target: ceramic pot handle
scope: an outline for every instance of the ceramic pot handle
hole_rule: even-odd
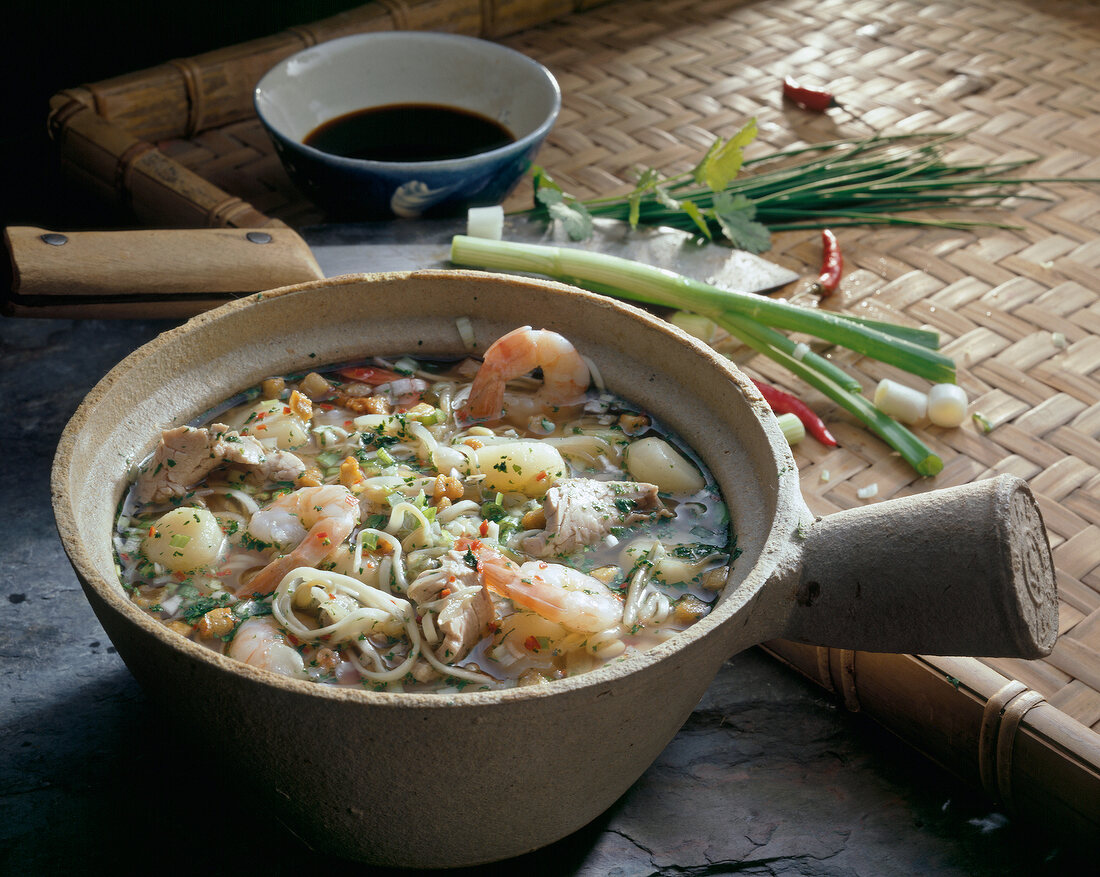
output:
[[[1004,476],[844,511],[818,519],[806,535],[793,609],[783,638],[852,650],[939,655],[1037,657],[1049,654],[1057,634],[1057,601],[1052,557],[1038,506],[1027,484],[1014,476]]]

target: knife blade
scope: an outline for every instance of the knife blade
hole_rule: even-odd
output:
[[[505,216],[503,238],[510,241],[576,247],[629,259],[671,270],[725,289],[752,292],[770,292],[798,279],[799,274],[757,255],[706,242],[681,230],[665,227],[643,227],[632,229],[625,221],[594,219],[592,235],[583,241],[571,241],[559,223],[550,223],[521,214]],[[400,222],[325,225],[306,227],[300,230],[326,276],[372,270],[409,270],[448,267],[450,246],[453,235],[465,233],[465,221],[441,219]]]
[[[237,229],[227,228],[57,232],[31,227],[10,227],[4,231],[10,258],[10,279],[1,307],[8,316],[119,318],[183,318],[256,291],[350,273],[411,270],[449,267],[450,238],[465,231],[465,221],[450,219],[323,225],[303,228],[300,234],[291,228]],[[772,290],[798,279],[796,273],[752,254],[701,243],[676,229],[631,229],[624,223],[598,219],[593,236],[582,243],[571,242],[559,227],[518,215],[507,218],[504,235],[508,240],[583,247],[658,265],[723,287],[756,292]]]

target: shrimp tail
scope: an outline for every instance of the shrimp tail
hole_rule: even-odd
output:
[[[331,531],[334,525],[332,520],[327,519],[318,522],[312,527],[305,538],[294,550],[273,560],[236,593],[238,597],[270,594],[290,571],[301,566],[314,566],[330,554],[342,539],[334,539]]]
[[[460,413],[460,420],[465,423],[475,423],[499,418],[504,406],[504,395],[506,382],[501,374],[490,365],[483,365],[475,377],[467,404]]]

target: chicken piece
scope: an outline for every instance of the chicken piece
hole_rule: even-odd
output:
[[[254,470],[267,481],[280,482],[291,482],[304,472],[306,467],[303,461],[291,452],[279,449],[269,449],[253,436],[240,434],[223,424],[214,424],[210,427],[214,432],[211,448],[212,453],[226,462],[239,464]]]
[[[164,431],[151,459],[141,470],[136,487],[136,499],[142,503],[159,503],[183,496],[199,481],[220,464],[221,459],[211,453],[209,435],[207,429],[184,426]]]
[[[240,435],[223,424],[213,424],[209,429],[184,426],[164,431],[151,459],[142,469],[137,480],[135,497],[139,503],[161,503],[183,496],[215,468],[226,463],[243,466],[255,471],[267,481],[294,481],[305,469],[305,464],[294,454],[281,450],[269,450],[253,437]]]
[[[495,617],[495,609],[491,597],[476,566],[467,562],[464,551],[452,550],[442,557],[440,567],[422,573],[408,587],[407,594],[418,606],[442,599],[445,601],[438,613],[436,625],[444,639],[435,649],[435,656],[443,663],[453,664],[467,655],[474,645],[489,632],[489,625]]]
[[[561,481],[548,491],[543,505],[546,521],[544,531],[523,540],[523,551],[538,557],[570,554],[578,549],[601,542],[614,528],[626,526],[652,516],[666,516],[670,514],[659,501],[657,485],[643,482],[613,481],[576,478]]]
[[[455,594],[448,598],[438,617],[438,627],[444,638],[442,643],[435,650],[435,655],[443,663],[453,664],[466,656],[474,646],[488,633],[490,623],[495,619],[495,609],[488,589],[484,585],[476,591]]]

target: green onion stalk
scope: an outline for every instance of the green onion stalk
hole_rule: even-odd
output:
[[[1095,178],[1022,177],[1012,175],[1033,160],[1012,161],[981,165],[948,162],[941,154],[944,146],[962,134],[935,132],[838,140],[785,150],[752,158],[743,158],[742,150],[756,135],[755,119],[728,141],[718,140],[693,170],[667,176],[652,168],[640,174],[636,189],[625,195],[580,200],[566,193],[541,168],[534,171],[535,203],[530,214],[562,220],[571,237],[580,240],[590,235],[592,217],[619,219],[637,225],[670,226],[712,239],[726,238],[735,246],[755,253],[770,249],[772,232],[850,226],[905,225],[958,229],[1018,227],[995,221],[912,214],[917,211],[995,208],[1011,196],[1023,200],[1048,200],[1039,195],[1020,194],[1027,184],[1100,181]],[[739,177],[742,166],[754,172]]]
[[[841,346],[940,384],[955,382],[955,362],[934,349],[933,332],[908,330],[886,323],[796,306],[784,301],[721,289],[672,272],[617,257],[576,249],[458,236],[452,240],[451,261],[459,265],[494,270],[538,273],[602,293],[645,303],[690,311],[713,321],[739,340],[788,369],[854,415],[895,450],[922,476],[934,475],[942,469],[943,461],[902,425],[881,413],[859,393],[859,383],[816,352],[798,355],[795,344],[777,329],[802,333]]]

